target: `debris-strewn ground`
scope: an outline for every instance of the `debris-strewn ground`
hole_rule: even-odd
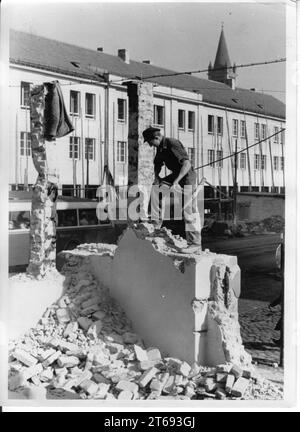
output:
[[[180,359],[170,358],[163,358],[159,350],[153,347],[145,347],[141,337],[133,332],[130,322],[121,308],[98,283],[90,273],[83,257],[72,255],[62,270],[66,276],[66,291],[58,301],[47,309],[37,326],[18,339],[10,342],[9,373],[9,388],[13,398],[22,397],[40,399],[64,398],[120,400],[151,399],[281,399],[283,395],[282,389],[258,375],[254,370],[245,370],[234,364],[220,365],[214,368],[205,367],[195,364],[190,365]]]
[[[275,215],[264,219],[260,221],[254,221],[250,222],[244,221],[239,221],[235,224],[232,222],[221,221],[217,221],[214,219],[207,219],[205,223],[205,227],[204,234],[216,236],[221,235],[231,237],[242,237],[252,235],[262,234],[279,233],[283,233],[284,229],[285,221],[283,217],[279,215]]]

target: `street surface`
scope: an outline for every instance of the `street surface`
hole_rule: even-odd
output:
[[[280,240],[280,234],[265,234],[263,235],[252,235],[248,237],[236,238],[203,238],[203,248],[209,249],[213,252],[224,253],[237,256],[239,265],[241,269],[241,296],[239,302],[239,318],[242,337],[245,348],[249,351],[253,358],[261,367],[263,364],[266,370],[275,363],[279,364],[280,354],[280,350],[274,343],[272,339],[279,339],[279,332],[274,330],[277,322],[280,316],[280,307],[278,306],[270,312],[268,306],[270,302],[277,298],[280,292],[281,284],[275,262],[275,253]],[[268,371],[270,376],[275,381],[282,382],[282,368],[276,369],[276,374],[274,374],[275,370]]]

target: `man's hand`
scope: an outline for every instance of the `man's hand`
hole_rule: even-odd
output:
[[[177,179],[175,179],[172,185],[172,187],[175,191],[176,192],[182,192],[182,189]]]

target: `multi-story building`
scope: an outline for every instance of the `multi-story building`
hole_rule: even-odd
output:
[[[222,29],[214,66],[209,65],[208,79],[200,79],[188,74],[175,75],[173,71],[154,66],[147,60],[140,62],[130,60],[128,50],[120,49],[117,55],[105,54],[102,48],[92,50],[21,32],[11,31],[10,38],[10,184],[12,189],[27,187],[35,183],[37,175],[31,159],[30,133],[29,92],[31,85],[58,80],[61,86],[65,103],[75,128],[73,133],[58,140],[59,152],[59,185],[65,195],[84,188],[96,189],[103,180],[103,166],[107,163],[116,185],[126,185],[128,177],[128,125],[129,99],[125,83],[131,80],[142,80],[153,82],[153,124],[160,127],[163,134],[180,139],[186,147],[200,178],[205,177],[209,183],[225,193],[231,190],[236,179],[239,191],[284,192],[284,132],[280,132],[285,126],[285,104],[273,97],[250,89],[241,89],[236,86],[236,66],[231,66],[224,34]],[[212,196],[214,189],[207,187],[205,196]]]

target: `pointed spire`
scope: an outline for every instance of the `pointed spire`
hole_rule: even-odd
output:
[[[214,69],[222,67],[231,67],[231,64],[228,51],[223,28],[224,23],[222,21],[222,27],[219,42],[216,56],[214,64]]]

